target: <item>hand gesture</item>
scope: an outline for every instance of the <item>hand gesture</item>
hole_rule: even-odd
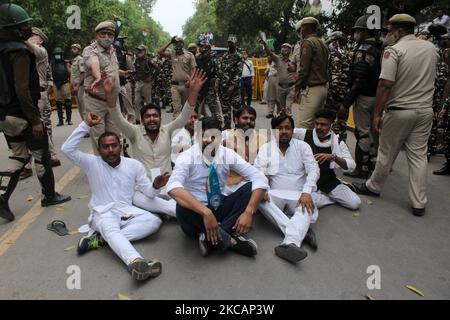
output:
[[[334,157],[332,154],[320,153],[319,153],[314,155],[315,160],[319,163],[319,165],[323,164],[324,162],[333,160],[333,156]]]
[[[91,127],[98,125],[100,122],[101,124],[101,118],[94,112],[89,112],[86,117],[85,121],[88,126]]]
[[[192,71],[191,75],[187,77],[186,86],[186,87],[190,88],[190,91],[193,92],[198,93],[201,89],[203,85],[206,81],[207,79],[206,74],[203,70],[196,68]]]
[[[170,173],[168,172],[163,173],[165,174],[155,177],[153,183],[153,188],[155,189],[159,189],[165,186],[167,183],[170,177]]]
[[[314,208],[315,208],[313,200],[310,194],[304,193],[302,193],[300,199],[298,200],[297,207],[301,207],[301,212],[304,213],[305,213],[305,208],[309,215],[312,215],[314,212]]]

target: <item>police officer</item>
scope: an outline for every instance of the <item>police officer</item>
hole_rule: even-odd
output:
[[[197,57],[198,52],[198,48],[196,44],[194,43],[190,43],[188,46],[187,50],[195,56],[193,57]]]
[[[1,4],[0,9],[0,63],[2,67],[0,75],[2,87],[0,91],[0,129],[4,134],[12,151],[13,156],[9,158],[9,171],[0,173],[2,183],[7,183],[0,186],[0,217],[10,221],[16,219],[10,209],[8,202],[17,184],[20,174],[27,162],[30,154],[34,157],[36,172],[41,185],[44,197],[41,201],[42,206],[54,205],[69,201],[72,197],[61,195],[55,192],[55,183],[50,161],[50,154],[48,148],[48,137],[41,119],[37,105],[40,97],[40,88],[39,77],[36,67],[36,58],[24,42],[32,35],[32,29],[30,23],[32,19],[22,7],[14,4]]]
[[[147,54],[148,50],[147,46],[140,44],[136,49],[136,59],[134,64],[135,72],[136,87],[135,92],[135,109],[138,114],[138,119],[140,122],[140,112],[141,108],[144,104],[148,104],[152,102],[152,82],[156,80],[157,69],[150,59]]]
[[[340,115],[347,113],[350,106],[354,103],[353,113],[355,124],[355,134],[357,141],[355,149],[355,156],[356,168],[353,172],[343,173],[347,176],[361,178],[367,178],[370,173],[373,169],[376,158],[376,151],[378,147],[378,136],[372,129],[373,120],[375,108],[376,93],[381,67],[382,42],[376,39],[377,30],[368,28],[367,22],[368,16],[361,16],[356,22],[353,28],[354,38],[357,44],[351,67],[351,73],[352,79],[350,89],[344,100],[340,106]]]
[[[230,129],[231,127],[232,115],[234,111],[240,109],[241,105],[241,94],[240,90],[244,59],[241,54],[237,51],[237,38],[234,36],[229,36],[228,41],[228,51],[219,60],[218,83],[220,104],[221,103],[224,121],[224,129]]]
[[[323,40],[319,38],[317,34],[320,26],[319,21],[312,17],[305,17],[296,24],[296,29],[301,39],[299,66],[297,70],[297,77],[295,85],[296,96],[296,100],[299,104],[296,123],[300,128],[313,129],[314,125],[315,113],[324,106],[327,97],[328,89],[328,68],[329,51]]]
[[[76,97],[79,113],[82,120],[84,120],[86,115],[84,100],[84,89],[83,85],[85,73],[84,69],[83,58],[81,55],[82,50],[80,44],[72,44],[71,47],[72,55],[73,57],[71,65],[71,78],[72,94]]]
[[[362,184],[354,184],[355,189],[358,193],[372,196],[379,196],[401,148],[405,151],[409,169],[409,196],[412,208],[412,213],[417,216],[424,216],[427,199],[426,195],[427,175],[427,143],[432,125],[433,115],[432,104],[436,72],[435,67],[438,55],[432,43],[418,39],[414,35],[416,20],[408,14],[398,14],[389,19],[389,32],[386,39],[390,46],[383,54],[381,74],[376,95],[377,101],[373,124],[374,129],[381,133],[376,167],[368,181]]]
[[[64,119],[62,106],[64,105],[66,114],[66,122],[68,125],[72,125],[71,119],[72,111],[70,80],[70,65],[65,61],[63,56],[64,54],[63,50],[58,47],[53,50],[53,56],[51,62],[51,68],[55,85],[54,87],[55,93],[57,110],[59,122],[58,122],[57,126],[61,126],[64,125]]]
[[[169,59],[171,59],[172,67],[171,91],[174,109],[173,118],[175,119],[180,113],[187,99],[189,90],[186,80],[197,65],[196,66],[195,56],[190,52],[183,48],[184,42],[182,38],[178,37],[173,37],[170,43],[159,50],[159,54]],[[169,53],[166,52],[167,48],[172,44],[174,45],[174,51]]]
[[[84,84],[85,94],[84,99],[86,108],[86,112],[95,112],[101,119],[101,123],[91,128],[90,133],[94,154],[98,155],[97,140],[100,135],[106,131],[119,132],[116,126],[112,121],[110,117],[106,101],[106,96],[102,86],[100,85],[102,73],[106,73],[106,76],[116,78],[115,83],[115,91],[118,95],[120,89],[119,72],[119,67],[117,58],[113,44],[115,36],[115,23],[111,21],[105,21],[98,24],[95,29],[95,34],[96,40],[92,42],[89,46],[85,47],[82,55],[85,68],[85,77]]]
[[[222,123],[222,113],[218,101],[218,97],[216,91],[215,85],[217,77],[218,61],[217,57],[215,53],[211,51],[211,46],[208,40],[206,39],[200,39],[198,44],[199,48],[199,54],[196,59],[197,66],[206,73],[207,79],[205,83],[200,91],[199,96],[197,102],[197,106],[198,110],[202,110],[203,108],[208,107],[211,113],[211,116],[216,119]]]
[[[135,108],[132,102],[132,98],[131,85],[128,80],[134,69],[133,64],[131,57],[127,53],[127,48],[124,43],[127,36],[118,36],[114,42],[114,45],[119,65],[119,74],[120,88],[119,101],[121,108],[122,112],[127,120],[131,123],[135,124],[137,116],[136,113]]]

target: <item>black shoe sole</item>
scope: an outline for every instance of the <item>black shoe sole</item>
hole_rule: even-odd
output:
[[[292,263],[295,263],[300,261],[306,258],[307,256],[307,252],[295,247],[285,247],[277,246],[279,247],[275,247],[275,254],[279,257]]]

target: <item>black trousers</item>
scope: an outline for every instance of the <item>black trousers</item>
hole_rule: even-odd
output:
[[[242,106],[246,106],[245,105],[249,106],[251,105],[252,97],[252,77],[241,78],[241,90]],[[245,102],[245,100],[247,97],[247,102]]]

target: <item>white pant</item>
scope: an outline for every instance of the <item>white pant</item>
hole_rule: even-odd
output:
[[[122,215],[114,211],[110,211],[102,214],[95,213],[92,217],[91,227],[101,234],[101,235],[111,248],[121,259],[128,266],[134,259],[142,257],[131,244],[130,241],[134,241],[142,239],[156,232],[159,228],[162,222],[158,217],[150,213],[147,213],[135,216],[125,221],[121,220]]]
[[[342,206],[351,210],[356,210],[360,208],[361,200],[357,194],[350,189],[350,188],[343,184],[339,184],[336,188],[331,191],[330,193],[326,194],[320,191],[312,193],[312,196],[315,204],[319,209],[325,206],[337,203]]]
[[[176,217],[176,203],[174,199],[166,200],[157,196],[153,199],[146,196],[142,193],[138,191],[136,191],[133,198],[133,205],[140,208],[152,213],[165,214],[172,217]]]
[[[316,205],[313,214],[311,215],[306,211],[303,213],[301,208],[296,207],[298,200],[287,200],[271,195],[270,196],[270,202],[260,202],[259,209],[265,217],[282,231],[285,237],[282,244],[290,244],[292,243],[300,247],[303,240],[308,230],[311,223],[315,223],[318,218],[318,210]],[[287,210],[286,214],[282,211],[287,206]],[[291,216],[289,219],[288,215]]]

